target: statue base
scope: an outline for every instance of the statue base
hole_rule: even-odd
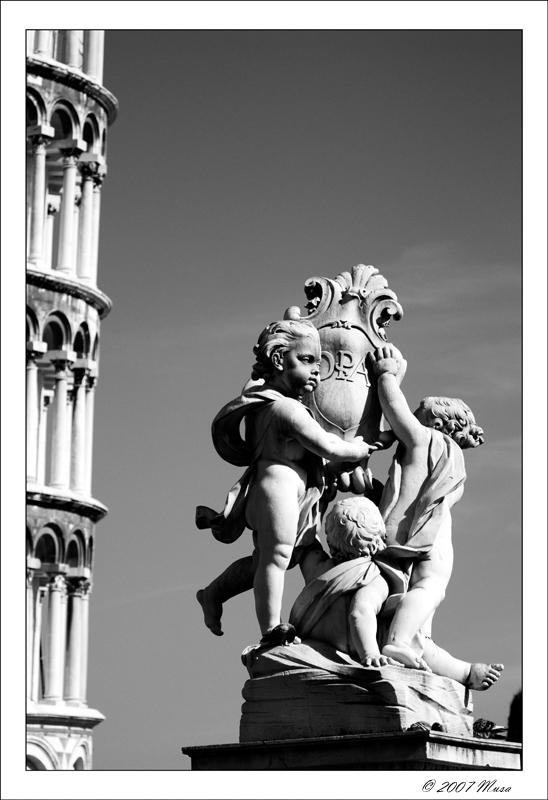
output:
[[[309,640],[303,644],[268,648],[248,648],[243,655],[250,677],[243,689],[244,701],[240,726],[240,743],[249,742],[372,734],[398,733],[416,729],[433,730],[455,737],[473,737],[472,693],[462,685],[450,679],[420,670],[391,666],[376,668],[364,668],[348,656],[323,643]]]
[[[300,739],[183,747],[182,752],[190,757],[192,771],[267,770],[300,770],[323,771],[352,770],[385,771],[416,770],[471,771],[521,770],[521,744],[495,740],[455,737],[432,731],[408,731],[408,732]],[[488,785],[491,779],[484,781]]]

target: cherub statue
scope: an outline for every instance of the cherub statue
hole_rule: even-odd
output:
[[[378,556],[386,549],[386,534],[384,521],[377,506],[366,497],[349,497],[335,503],[325,518],[325,534],[331,557],[326,554],[319,543],[304,554],[300,563],[306,585],[295,602],[289,618],[301,638],[324,641],[367,667],[378,667],[390,665],[404,666],[400,660],[380,652],[377,637],[377,616],[389,594],[403,591],[407,582],[405,575]],[[485,690],[498,680],[503,665],[471,663],[457,659],[438,646],[428,637],[420,637],[425,667],[436,674],[451,678],[472,689]]]
[[[408,589],[396,609],[382,653],[407,666],[428,669],[426,657],[421,658],[411,644],[418,632],[429,633],[432,615],[443,599],[452,570],[453,552],[451,537],[451,508],[462,496],[465,477],[463,449],[477,447],[484,442],[483,430],[477,425],[470,409],[462,400],[442,397],[424,398],[415,414],[411,412],[399,385],[403,359],[396,348],[388,344],[371,354],[372,369],[377,376],[377,388],[382,410],[399,442],[379,507],[386,525],[386,556],[399,556],[401,566],[410,576]],[[490,665],[495,672],[502,670],[503,665]]]
[[[325,487],[325,464],[323,460],[357,462],[367,458],[375,447],[367,444],[360,436],[349,442],[324,431],[300,400],[318,387],[321,350],[318,332],[311,322],[287,320],[272,323],[262,332],[254,351],[257,360],[252,373],[252,380],[261,382],[247,385],[240,397],[225,406],[214,419],[212,430],[214,444],[220,456],[231,463],[249,467],[228,496],[224,511],[220,514],[200,505],[197,510],[196,523],[199,528],[210,528],[217,539],[228,543],[238,538],[246,527],[253,530],[254,558],[240,559],[197,595],[204,611],[205,622],[215,634],[219,634],[223,601],[253,586],[257,617],[264,642],[279,643],[292,640],[294,633],[290,625],[280,623],[285,570],[297,562],[303,549],[314,541],[321,522],[320,499]],[[244,418],[246,426],[245,442],[240,436],[239,426]]]

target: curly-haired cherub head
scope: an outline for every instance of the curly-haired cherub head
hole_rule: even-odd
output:
[[[319,336],[317,330],[313,324],[306,320],[283,320],[271,323],[261,333],[257,343],[253,349],[256,361],[252,369],[252,379],[257,380],[261,378],[268,380],[274,377],[276,369],[271,358],[276,351],[283,354],[292,348],[303,338],[311,338],[319,345]]]
[[[449,436],[463,449],[474,448],[484,443],[484,431],[477,424],[470,408],[461,399],[442,397],[427,397],[421,401],[420,406],[414,414],[423,425],[436,429]]]
[[[384,549],[385,525],[378,507],[371,501],[363,497],[352,497],[337,501],[326,516],[325,529],[327,543],[333,560],[342,562],[363,556],[373,556],[379,549]]]

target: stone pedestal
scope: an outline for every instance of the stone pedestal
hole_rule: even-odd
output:
[[[472,694],[464,686],[449,679],[418,670],[392,666],[377,668],[364,668],[347,656],[322,643],[310,641],[305,644],[251,651],[246,657],[250,678],[243,687],[244,701],[240,726],[240,742],[356,735],[361,734],[403,732],[418,724],[454,736],[473,737]]]
[[[242,657],[250,676],[244,687],[239,744],[184,747],[181,751],[192,758],[192,770],[521,770],[521,745],[504,741],[473,738],[472,694],[457,682],[422,671],[398,667],[364,668],[346,655],[320,642],[310,640],[300,645],[247,648]]]
[[[452,736],[432,731],[408,731],[408,732],[269,741],[181,748],[184,754],[191,757],[191,770],[305,770],[322,771],[351,770],[385,771],[398,770],[441,770],[445,771],[480,770],[521,770],[521,744]]]

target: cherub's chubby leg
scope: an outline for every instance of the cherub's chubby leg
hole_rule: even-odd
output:
[[[397,608],[389,630],[387,643],[383,649],[383,654],[391,657],[409,667],[420,669],[430,670],[425,660],[419,657],[411,646],[412,639],[428,620],[444,598],[447,585],[451,574],[453,562],[453,553],[450,539],[437,541],[429,554],[423,560],[414,562],[409,589]]]
[[[198,591],[196,597],[202,607],[205,625],[217,636],[222,636],[221,619],[223,608],[223,603],[236,595],[253,588],[253,581],[258,562],[258,554],[256,550],[252,556],[244,557],[231,564],[222,574],[215,579],[204,589]]]
[[[378,667],[397,663],[393,659],[380,653],[376,639],[377,625],[377,616],[389,592],[387,583],[381,576],[377,576],[372,582],[356,591],[351,601],[349,613],[349,624],[353,645],[363,666],[370,667]]]
[[[259,559],[254,581],[255,607],[260,629],[263,636],[280,624],[285,573],[289,565],[296,540],[299,513],[297,493],[294,487],[283,484],[277,488],[274,481],[265,481],[260,491],[256,490],[249,499],[246,512],[248,523],[257,533]]]
[[[503,664],[490,664],[465,662],[454,657],[449,653],[435,644],[431,639],[427,638],[425,642],[423,657],[434,674],[450,678],[471,689],[484,691],[491,687],[499,678],[504,668]]]

